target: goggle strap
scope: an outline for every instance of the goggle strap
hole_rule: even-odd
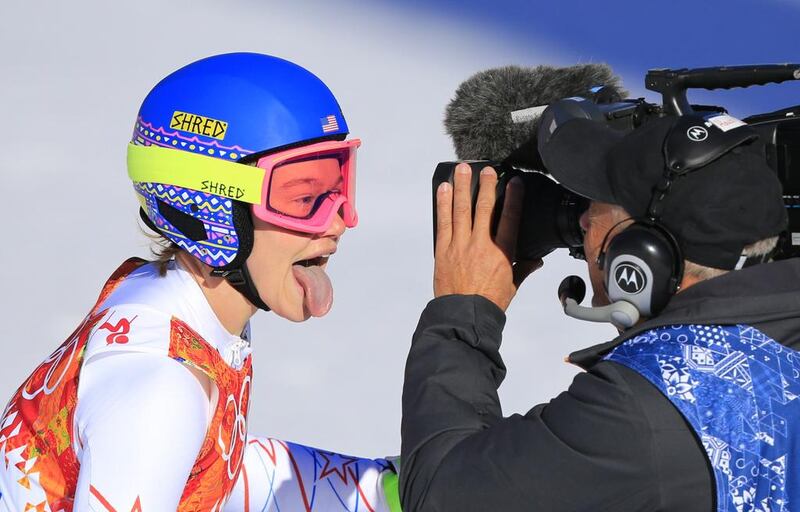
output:
[[[221,160],[216,158],[153,145],[146,146],[129,143],[127,153],[128,175],[135,182],[167,184],[221,196],[252,204],[261,204],[264,177],[264,171],[257,167]]]

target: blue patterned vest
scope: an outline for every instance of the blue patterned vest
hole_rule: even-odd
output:
[[[759,511],[800,511],[800,353],[782,345],[748,325],[727,326],[677,325],[652,330],[625,341],[604,358],[625,365],[640,374],[657,387],[674,405],[694,429],[704,448],[715,476],[717,510],[728,512]]]

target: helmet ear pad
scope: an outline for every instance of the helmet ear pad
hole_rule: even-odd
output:
[[[232,222],[238,238],[238,249],[234,258],[229,264],[213,269],[212,275],[223,277],[252,304],[258,308],[270,312],[270,308],[261,297],[246,264],[248,258],[252,251],[254,240],[254,227],[251,214],[251,208],[248,204],[233,200],[232,205]]]
[[[233,224],[238,240],[238,248],[235,258],[229,263],[217,269],[223,271],[236,269],[243,266],[252,251],[254,240],[254,228],[249,204],[240,201],[232,200],[232,218]]]
[[[679,245],[674,237],[666,228],[655,222],[639,220],[614,237],[609,243],[602,257],[601,267],[605,272],[605,284],[608,297],[611,302],[623,300],[633,304],[639,311],[642,316],[651,317],[659,313],[666,305],[671,297],[678,289],[683,273],[683,258]]]

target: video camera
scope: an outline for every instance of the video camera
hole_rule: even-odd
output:
[[[607,124],[613,128],[625,132],[633,130],[659,117],[695,114],[709,116],[727,112],[723,106],[691,105],[685,96],[688,89],[725,89],[800,80],[800,64],[784,64],[686,69],[651,69],[645,77],[646,88],[661,94],[662,104],[647,103],[644,98],[622,99],[615,89],[599,86],[588,90],[584,96],[566,98],[552,103],[543,110],[539,119],[539,132],[501,161],[483,160],[466,161],[473,170],[472,189],[473,206],[477,200],[479,172],[489,164],[498,172],[496,220],[498,220],[506,185],[511,178],[520,175],[525,187],[525,197],[516,253],[516,260],[529,260],[543,257],[558,248],[568,248],[572,257],[583,258],[583,234],[578,220],[588,206],[589,201],[565,189],[550,177],[538,153],[538,138],[546,136],[547,131],[540,128],[555,120],[560,124],[570,118],[584,118]],[[775,259],[784,259],[800,255],[800,104],[773,112],[753,115],[742,120],[758,132],[766,148],[764,156],[768,164],[776,173],[783,187],[783,197],[789,220],[788,230],[781,236]],[[434,243],[436,236],[436,190],[443,181],[452,181],[455,167],[459,162],[442,162],[437,165],[433,177]]]

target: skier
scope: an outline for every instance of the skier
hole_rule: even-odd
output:
[[[168,243],[155,263],[130,258],[108,279],[96,304],[72,335],[24,381],[0,417],[0,511],[79,511],[336,510],[363,511],[398,510],[396,467],[388,460],[355,458],[274,439],[248,435],[246,429],[251,387],[249,319],[260,308],[297,322],[328,313],[332,302],[332,285],[324,270],[345,229],[357,225],[354,194],[357,139],[345,140],[349,130],[335,97],[314,74],[288,61],[261,54],[237,53],[204,58],[173,73],[154,87],[141,106],[128,152],[128,171],[139,199],[143,221]]]

